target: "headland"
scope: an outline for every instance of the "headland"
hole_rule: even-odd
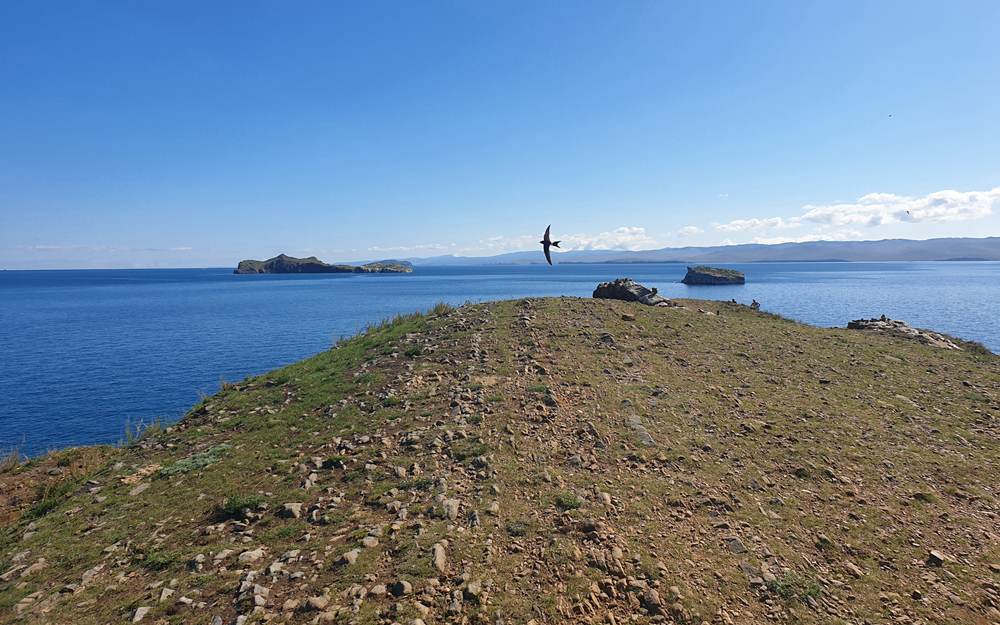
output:
[[[905,334],[807,326],[733,303],[675,299],[670,307],[603,299],[535,298],[450,307],[390,319],[310,359],[224,387],[171,427],[151,426],[120,447],[68,449],[3,470],[0,546],[0,622],[378,623],[495,622],[713,623],[760,622],[996,622],[1000,574],[1000,410],[1000,360],[980,346],[947,337],[958,349],[942,349]]]

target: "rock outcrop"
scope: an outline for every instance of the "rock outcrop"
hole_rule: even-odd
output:
[[[961,350],[961,348],[945,336],[938,333],[913,328],[906,322],[899,320],[893,320],[883,315],[879,318],[851,320],[846,327],[850,329],[889,332],[897,332],[926,344],[945,349]]]
[[[745,284],[745,277],[743,273],[738,271],[720,268],[705,266],[700,266],[696,267],[687,267],[687,274],[681,282],[690,285],[722,285]]]
[[[639,284],[628,278],[621,278],[610,282],[600,283],[593,293],[592,298],[611,299],[636,302],[651,306],[671,306],[669,299],[659,296],[655,287],[651,289]]]
[[[282,254],[266,261],[250,260],[241,261],[234,273],[239,274],[282,274],[305,273],[412,273],[412,267],[399,264],[391,264],[383,262],[372,263],[356,267],[349,265],[333,265],[320,261],[314,256],[302,259]]]

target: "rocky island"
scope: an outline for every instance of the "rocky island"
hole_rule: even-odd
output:
[[[743,273],[739,271],[705,266],[699,266],[695,267],[687,267],[687,275],[680,281],[684,284],[693,285],[724,285],[745,284],[745,277]]]
[[[26,462],[18,458],[0,463],[0,623],[359,623],[603,623],[609,625],[775,623],[997,623],[1000,611],[1000,359],[977,344],[948,338],[962,349],[941,349],[904,334],[808,326],[732,303],[679,299],[672,308],[618,300],[563,297],[497,301],[396,316],[299,363],[223,386],[174,424],[159,423],[132,433],[122,445],[61,450]]]
[[[239,274],[255,274],[330,273],[412,273],[412,266],[407,261],[382,261],[359,266],[343,265],[333,265],[320,261],[314,256],[306,258],[297,258],[282,254],[266,261],[250,260],[241,261],[234,273]]]

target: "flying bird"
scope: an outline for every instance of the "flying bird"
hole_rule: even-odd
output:
[[[549,264],[552,265],[550,253],[550,246],[559,247],[560,241],[551,242],[550,235],[550,231],[551,225],[549,225],[544,233],[543,240],[539,242],[543,245],[543,247],[545,256]]]

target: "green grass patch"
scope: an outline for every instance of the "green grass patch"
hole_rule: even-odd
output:
[[[489,451],[489,445],[484,442],[479,442],[471,439],[467,439],[457,443],[453,443],[451,449],[453,458],[461,462],[462,461],[485,454]]]
[[[41,501],[31,512],[31,516],[38,518],[43,516],[55,510],[59,505],[59,500],[54,498],[49,498]]]
[[[378,379],[378,375],[372,372],[366,372],[361,374],[354,378],[355,383],[359,385],[368,384],[374,382]]]
[[[258,493],[240,494],[235,493],[226,496],[222,503],[216,509],[216,518],[221,520],[238,517],[246,509],[255,510],[259,505],[265,501],[264,497]]]
[[[778,575],[775,580],[767,583],[769,590],[786,600],[805,600],[807,596],[815,598],[820,595],[821,589],[818,583],[802,574],[793,571]]]
[[[161,571],[175,566],[181,562],[182,558],[179,553],[165,550],[153,550],[143,556],[139,563],[141,567],[151,571]]]
[[[506,524],[506,530],[509,535],[513,537],[524,537],[534,533],[534,527],[532,523],[528,521],[520,519],[510,519]]]

